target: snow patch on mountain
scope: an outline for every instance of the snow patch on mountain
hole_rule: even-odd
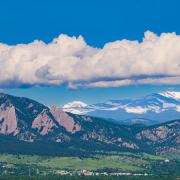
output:
[[[176,111],[180,112],[180,105],[178,106],[176,106]]]
[[[162,112],[162,110],[159,106],[155,105],[149,105],[148,108],[150,110],[156,112],[154,113],[158,113]]]
[[[161,95],[166,97],[171,98],[178,100],[180,100],[180,92],[170,91],[165,91],[167,92],[158,93]]]

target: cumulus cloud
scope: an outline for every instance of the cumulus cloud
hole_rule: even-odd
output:
[[[146,31],[142,42],[126,40],[119,40],[105,44],[103,48],[95,48],[88,45],[85,41],[82,36],[77,37],[70,37],[66,35],[61,35],[48,44],[37,40],[28,44],[20,44],[12,46],[6,44],[0,43],[0,87],[28,86],[43,85],[51,86],[58,85],[66,85],[70,88],[87,87],[93,88],[96,87],[115,87],[133,84],[180,84],[180,35],[176,35],[175,33],[163,33],[159,36],[152,32]]]

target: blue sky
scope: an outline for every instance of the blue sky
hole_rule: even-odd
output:
[[[70,35],[82,35],[90,45],[101,47],[104,43],[124,38],[131,39],[141,39],[146,30],[150,30],[159,34],[162,32],[173,32],[180,33],[179,14],[179,10],[180,2],[177,0],[122,0],[67,0],[25,0],[2,0],[0,3],[0,18],[1,26],[0,41],[10,44],[25,43],[33,41],[35,39],[40,39],[48,42],[62,33]]]
[[[93,47],[103,47],[105,43],[123,39],[136,40],[142,41],[145,31],[149,30],[159,35],[163,32],[176,32],[176,34],[180,34],[180,25],[179,21],[180,13],[179,9],[180,5],[180,1],[176,0],[108,0],[52,0],[2,0],[0,3],[0,42],[12,45],[23,43],[29,43],[36,39],[40,39],[47,43],[60,34],[66,34],[70,36],[83,36],[87,44]],[[53,104],[60,105],[73,100],[80,100],[89,103],[104,101],[108,99],[117,99],[125,97],[138,97],[150,93],[163,91],[171,89],[174,90],[180,90],[180,85],[131,85],[127,86],[112,88],[89,88],[72,90],[63,86],[49,87],[14,88],[3,89],[5,92],[16,95],[29,97],[40,101],[49,105]]]

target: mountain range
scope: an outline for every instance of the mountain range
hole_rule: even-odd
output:
[[[122,124],[138,124],[151,125],[166,122],[170,120],[176,119],[180,119],[180,92],[167,91],[162,93],[154,93],[138,99],[131,99],[113,100],[109,100],[103,103],[99,103],[88,105],[80,101],[76,101],[68,103],[63,106],[64,111],[69,112],[76,114],[87,115],[109,119],[115,120]]]
[[[22,97],[17,97],[2,93],[0,95],[0,140],[1,144],[0,148],[0,152],[11,153],[39,154],[58,155],[84,155],[97,152],[122,151],[128,151],[147,152],[155,154],[178,152],[180,151],[180,120],[176,120],[147,127],[146,126],[132,125],[133,126],[125,125],[121,125],[103,118],[92,117],[87,115],[81,115],[64,112],[61,108],[53,106],[54,107],[49,107],[30,99]]]

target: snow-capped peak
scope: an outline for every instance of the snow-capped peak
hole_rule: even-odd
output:
[[[137,118],[149,119],[154,121],[158,120],[163,121],[170,119],[179,119],[180,117],[180,92],[170,91],[165,91],[167,92],[158,93],[154,93],[141,98],[135,99],[110,100],[102,103],[99,103],[88,105],[84,103],[79,101],[75,101],[64,105],[63,109],[65,112],[69,112],[74,114],[87,115],[104,118],[114,119],[118,121],[121,120]]]
[[[178,100],[180,100],[180,92],[170,91],[165,91],[167,92],[158,93],[161,95],[166,97],[171,98]]]
[[[87,106],[87,104],[83,102],[79,101],[74,101],[69,103],[68,103],[63,106],[63,109],[78,108],[83,108]]]
[[[66,112],[70,112],[76,114],[86,114],[86,107],[87,107],[89,106],[85,103],[80,101],[74,101],[69,103],[68,103],[63,106],[63,110]]]

